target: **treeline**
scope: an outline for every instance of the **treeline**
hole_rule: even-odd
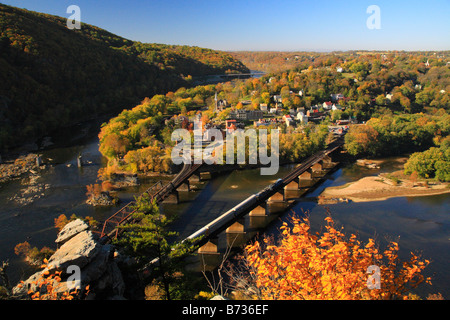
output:
[[[183,86],[188,86],[192,75],[214,74],[226,72],[248,72],[247,68],[226,53],[196,47],[155,45],[137,43],[120,37],[94,26],[83,24],[81,30],[67,30],[65,18],[34,12],[0,4],[0,150],[6,150],[25,142],[36,139],[78,121],[91,119],[103,114],[113,113],[136,104],[145,97],[167,92]]]
[[[191,46],[185,46],[158,44],[151,44],[135,42],[131,46],[121,47],[125,52],[134,54],[141,58],[148,63],[159,67],[162,69],[172,70],[185,76],[192,76],[211,75],[216,74],[250,72],[243,63],[224,52],[210,49]]]
[[[448,137],[440,142],[438,146],[429,148],[423,152],[419,152],[412,154],[405,165],[405,174],[411,175],[416,173],[418,177],[425,178],[425,179],[432,178],[441,181],[450,182],[450,137]]]
[[[357,125],[351,126],[349,132],[345,137],[345,147],[349,154],[356,156],[371,156],[369,157],[404,155],[413,153],[405,165],[405,173],[409,175],[415,172],[422,178],[435,178],[442,181],[450,181],[450,140],[449,136],[450,130],[450,115],[442,110],[433,115],[422,114],[424,113],[409,115],[405,114],[401,115],[386,115],[372,118],[364,125]]]
[[[328,53],[308,52],[290,52],[268,51],[237,51],[233,52],[229,52],[232,56],[241,61],[250,69],[272,73],[277,73],[297,69],[307,69],[311,64],[314,67],[319,67],[330,66],[334,63],[336,63],[340,60],[338,57],[334,57]]]

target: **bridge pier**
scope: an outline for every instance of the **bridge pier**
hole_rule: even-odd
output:
[[[295,179],[285,186],[284,189],[285,191],[298,190],[300,187],[299,182],[299,178],[297,178]]]
[[[268,203],[275,202],[285,202],[285,199],[284,190],[280,190],[282,191],[278,191],[275,193],[268,199]]]
[[[187,180],[190,180],[192,182],[200,182],[202,181],[211,179],[211,172],[196,172]]]
[[[211,178],[211,172],[200,172],[200,179],[201,181],[206,180],[210,180]]]
[[[324,169],[322,161],[320,161],[311,166],[312,174],[312,176],[313,178],[321,176]]]
[[[185,180],[177,189],[177,191],[185,191],[190,192],[190,184],[189,180]]]
[[[226,235],[227,245],[231,247],[237,247],[245,243],[245,237],[246,233],[245,228],[245,220],[244,218],[240,218],[230,226],[226,229]]]
[[[163,203],[174,204],[178,204],[179,202],[179,194],[177,190],[174,190],[163,202]]]
[[[190,176],[188,180],[191,182],[200,182],[201,180],[201,176],[199,172],[197,172],[193,174],[192,173],[191,178]]]
[[[226,229],[226,233],[229,234],[231,233],[236,234],[245,234],[245,219],[243,218],[241,218],[239,219]]]
[[[214,237],[209,239],[207,243],[206,243],[197,250],[199,256],[201,265],[202,265],[201,270],[210,271],[214,270],[214,268],[220,264],[221,254],[218,250],[218,238]]]
[[[251,211],[250,211],[249,215],[250,217],[261,216],[268,216],[267,204],[265,201],[264,203],[256,207]]]
[[[298,181],[299,188],[303,188],[312,186],[314,184],[313,177],[313,173],[311,169],[309,169],[304,172],[298,177]]]
[[[201,254],[219,254],[218,249],[218,238],[216,237],[212,238],[210,238],[207,243],[206,243],[198,249],[198,253]]]

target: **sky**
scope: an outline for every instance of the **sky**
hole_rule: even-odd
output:
[[[1,3],[40,12],[52,14],[68,18],[71,14],[66,12],[69,5],[77,5],[81,12],[81,22],[97,26],[127,39],[149,43],[159,43],[196,46],[227,51],[247,50],[252,51],[310,51],[387,50],[425,51],[450,50],[450,0],[409,1],[395,0],[253,0],[115,0],[0,0]],[[366,11],[371,4],[379,7],[379,15],[374,11]]]

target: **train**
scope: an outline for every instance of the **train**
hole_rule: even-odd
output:
[[[278,179],[276,182],[270,185],[261,191],[257,193],[252,195],[237,205],[220,216],[209,223],[186,238],[186,240],[193,240],[202,236],[206,236],[220,232],[224,228],[229,226],[232,222],[239,218],[245,213],[252,207],[265,200],[283,185],[283,179]]]

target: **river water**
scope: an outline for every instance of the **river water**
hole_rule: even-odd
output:
[[[98,139],[94,138],[72,147],[57,148],[41,152],[44,160],[50,158],[55,165],[42,171],[38,183],[48,184],[49,188],[44,191],[42,196],[30,204],[21,205],[10,199],[24,188],[21,179],[0,184],[0,260],[9,260],[10,266],[8,273],[12,284],[29,274],[31,270],[23,260],[14,254],[14,248],[17,243],[27,241],[33,246],[40,248],[47,246],[53,248],[57,232],[54,226],[54,221],[60,214],[86,216],[91,216],[98,220],[103,220],[152,184],[157,181],[157,178],[146,181],[140,186],[120,191],[118,195],[122,202],[119,207],[97,208],[85,204],[86,198],[86,185],[97,182],[97,171],[105,163],[98,150]],[[315,202],[300,201],[284,213],[273,216],[262,224],[270,223],[266,229],[266,234],[276,234],[281,221],[288,221],[291,213],[302,214],[308,211],[313,230],[319,230],[324,224],[324,219],[328,209],[336,223],[344,228],[345,233],[357,233],[362,241],[375,237],[382,247],[388,239],[398,241],[402,258],[407,257],[410,251],[422,253],[423,258],[431,260],[431,264],[426,270],[425,275],[433,277],[433,286],[424,285],[418,292],[421,296],[439,292],[446,298],[450,298],[450,277],[448,273],[450,257],[450,198],[446,195],[410,198],[402,197],[377,202],[357,203],[345,203],[323,206],[319,205]],[[197,184],[199,191],[189,192],[180,192],[181,203],[177,205],[163,204],[161,210],[170,215],[179,216],[172,228],[180,234],[180,238],[184,238],[243,200],[289,172],[293,166],[282,166],[276,176],[260,176],[260,169],[238,170],[218,175],[208,181]],[[389,171],[397,168],[398,164],[394,159],[382,165],[380,169],[375,170],[363,168],[353,164],[349,164],[329,175],[325,181],[307,196],[317,196],[326,186],[338,186],[358,179],[368,175],[375,175],[382,171]],[[77,168],[76,159],[80,153],[89,164],[81,168]],[[254,227],[255,232],[262,232],[261,228]]]

